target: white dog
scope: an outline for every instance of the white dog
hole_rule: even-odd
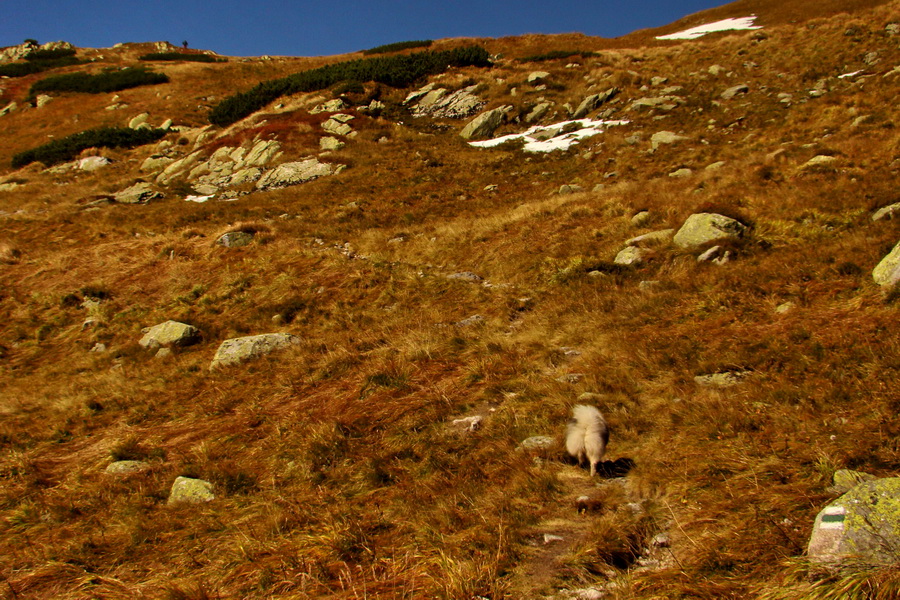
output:
[[[607,425],[602,415],[595,407],[584,405],[575,405],[572,411],[573,417],[568,424],[566,440],[566,449],[571,456],[578,458],[580,466],[586,458],[590,461],[590,473],[593,477],[596,473],[596,467],[604,456],[609,437]]]

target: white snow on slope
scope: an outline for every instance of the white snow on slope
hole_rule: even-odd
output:
[[[661,36],[657,36],[656,39],[665,40],[693,40],[713,32],[736,30],[748,30],[761,29],[762,27],[753,25],[756,15],[740,18],[731,18],[711,23],[706,24],[676,33]]]
[[[535,126],[522,133],[507,135],[484,141],[468,142],[471,146],[483,148],[495,147],[508,141],[524,140],[523,150],[530,152],[551,152],[557,150],[566,150],[584,139],[603,133],[605,127],[629,124],[629,121],[611,121],[583,119],[562,122],[547,126]]]

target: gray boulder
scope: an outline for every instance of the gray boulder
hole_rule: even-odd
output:
[[[635,266],[643,263],[648,251],[645,249],[634,246],[628,246],[619,252],[614,259],[614,264],[628,266]]]
[[[128,124],[128,127],[132,129],[137,129],[146,124],[147,124],[150,114],[145,112],[138,115],[131,119]]]
[[[342,149],[346,144],[337,138],[328,136],[320,139],[320,149],[324,151],[337,151]]]
[[[872,221],[889,220],[894,218],[900,215],[900,203],[896,203],[880,208],[871,215]]]
[[[284,163],[263,175],[257,183],[256,188],[260,190],[268,190],[291,186],[310,181],[321,177],[336,174],[345,166],[319,162],[315,157],[296,162]]]
[[[873,270],[872,277],[877,285],[891,287],[900,282],[900,242],[897,243],[889,254],[884,257]]]
[[[258,166],[264,166],[273,160],[279,153],[281,149],[281,144],[274,140],[261,140],[252,147],[243,161],[242,166],[247,167]]]
[[[53,97],[45,94],[41,94],[36,97],[35,102],[36,108],[40,108],[44,106],[53,100]]]
[[[811,561],[828,566],[841,566],[857,564],[876,565],[896,565],[896,558],[900,552],[900,478],[895,477],[862,482],[824,508],[817,516],[809,542],[808,555]]]
[[[723,388],[732,387],[741,383],[750,375],[750,371],[732,371],[730,372],[722,372],[704,375],[695,376],[694,380],[696,384],[702,387],[708,387]]]
[[[473,85],[449,94],[446,89],[440,88],[428,88],[412,109],[413,116],[422,116],[429,115],[435,118],[465,118],[480,110],[486,103],[473,93],[477,85]],[[423,87],[421,91],[427,89]]]
[[[173,483],[167,503],[171,505],[182,503],[187,503],[194,504],[208,502],[214,500],[213,485],[209,482],[199,479],[180,476]]]
[[[139,345],[145,348],[153,348],[174,346],[178,347],[182,347],[194,344],[200,341],[199,331],[196,327],[171,320],[142,330],[144,335],[139,342]]]
[[[625,243],[626,246],[636,246],[655,245],[667,243],[671,240],[675,232],[675,229],[665,229],[651,232],[628,239]]]
[[[347,124],[353,117],[349,115],[335,114],[321,125],[322,129],[329,133],[344,136],[348,135],[354,131],[351,126]],[[350,117],[350,119],[343,119],[338,117]]]
[[[697,213],[688,218],[673,238],[674,243],[681,248],[692,248],[716,241],[741,238],[747,230],[746,226],[734,219],[715,213]]]
[[[501,123],[507,113],[513,107],[505,105],[480,114],[467,124],[459,134],[465,140],[490,137]]]
[[[675,132],[665,131],[661,131],[651,135],[651,146],[654,151],[661,145],[667,145],[683,141],[689,140],[690,138],[673,133]]]
[[[257,358],[283,348],[300,343],[300,338],[286,333],[273,333],[228,339],[221,343],[210,365],[210,370],[238,364],[244,361]]]
[[[522,451],[531,451],[536,450],[543,451],[551,449],[557,445],[557,441],[553,438],[548,436],[533,436],[522,441],[517,448]]]
[[[552,105],[550,102],[544,102],[539,104],[532,108],[531,110],[525,118],[525,123],[533,123],[542,119],[549,111]]]
[[[733,98],[738,95],[749,93],[750,87],[745,84],[741,84],[736,86],[729,88],[720,94],[720,98],[724,100],[729,100]]]
[[[572,114],[572,119],[579,119],[585,117],[591,112],[610,100],[620,92],[619,88],[613,87],[600,94],[596,94],[585,97]]]
[[[151,200],[162,197],[161,193],[154,190],[149,183],[140,182],[113,195],[116,202],[126,204],[134,204],[145,203]]]

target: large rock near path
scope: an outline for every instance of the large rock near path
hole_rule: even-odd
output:
[[[138,343],[145,348],[152,348],[176,346],[179,347],[187,346],[198,342],[200,338],[198,329],[190,325],[171,320],[143,330],[144,335]]]
[[[894,565],[900,553],[900,478],[894,477],[862,482],[823,509],[817,516],[809,542],[808,555],[812,562],[833,566],[851,565],[855,563],[870,565]]]
[[[257,358],[283,348],[300,343],[300,338],[286,333],[273,333],[228,339],[221,343],[210,365],[210,370],[238,364],[245,361]]]

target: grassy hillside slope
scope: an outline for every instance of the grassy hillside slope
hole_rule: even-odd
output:
[[[542,124],[560,121],[588,95],[619,87],[608,117],[630,121],[562,152],[529,155],[515,145],[474,149],[457,135],[468,119],[414,117],[403,101],[411,90],[366,83],[285,97],[226,129],[207,125],[212,106],[261,82],[363,55],[153,64],[170,82],[107,94],[57,94],[41,108],[27,105],[28,88],[47,73],[2,81],[0,107],[17,102],[0,127],[0,598],[571,598],[591,587],[609,598],[839,598],[841,581],[808,581],[803,558],[814,517],[833,497],[831,476],[842,467],[890,477],[900,470],[897,384],[900,366],[896,295],[874,284],[870,272],[900,239],[900,220],[871,220],[874,210],[898,202],[900,39],[884,27],[900,20],[900,2],[794,3],[797,24],[786,21],[777,6],[742,1],[711,13],[716,19],[756,12],[764,30],[715,34],[690,42],[656,42],[644,31],[630,45],[578,35],[435,41],[434,51],[478,43],[494,55],[493,66],[457,68],[427,80],[450,90],[472,87],[488,108],[513,106],[497,134],[522,132],[533,106],[552,104]],[[246,184],[234,198],[194,203],[196,176],[159,180],[146,158],[177,159],[277,140],[283,163],[311,156],[348,167],[335,176],[264,192]],[[154,127],[171,118],[175,127],[158,145],[83,151],[114,161],[94,171],[9,165],[13,155],[54,139],[99,127],[122,127],[143,112]],[[751,227],[745,238],[724,244],[732,259],[724,265],[697,262],[697,251],[648,243],[642,264],[624,267],[612,263],[630,237],[679,226],[697,211],[727,214]],[[562,440],[571,408],[585,392],[611,425],[611,445],[597,478],[564,456]],[[301,343],[239,366],[209,371],[216,348],[227,338],[275,332],[294,333]],[[171,319],[197,326],[203,340],[163,358],[139,345],[143,329]],[[309,110],[333,97],[344,97],[354,132],[337,151],[319,150],[328,114]],[[136,66],[153,45],[78,51],[93,63],[61,68],[53,74]],[[167,504],[178,475],[210,481],[217,499],[203,504]],[[150,183],[163,197],[140,205],[115,202],[114,194],[138,182]],[[698,385],[696,375],[746,372],[739,386],[717,388]],[[108,475],[105,467],[122,459],[145,460],[148,470],[128,476]],[[251,245],[227,249],[214,242],[228,231],[254,232]],[[519,59],[554,50],[585,51],[585,56],[525,63]],[[634,100],[673,96],[671,108],[630,110]],[[868,580],[885,594],[897,575],[883,570]],[[519,446],[532,436],[550,436],[555,444],[538,451]],[[650,138],[662,130],[686,138],[654,149]],[[453,420],[472,416],[484,418],[472,433]],[[385,104],[380,114],[359,110],[375,98]],[[803,167],[815,156],[834,157],[825,167]],[[726,101],[721,93],[740,84],[748,90]],[[482,282],[448,277],[459,272],[476,272]],[[537,69],[550,75],[528,83]]]

